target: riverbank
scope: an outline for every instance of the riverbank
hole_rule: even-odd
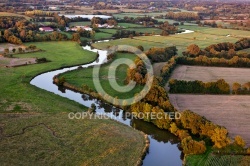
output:
[[[87,163],[94,165],[100,165],[100,163],[109,163],[109,165],[117,165],[124,164],[135,165],[141,157],[145,144],[145,140],[144,135],[139,132],[112,120],[93,120],[89,119],[77,120],[71,120],[67,117],[69,112],[81,112],[89,108],[76,102],[40,89],[30,84],[30,80],[39,74],[68,66],[72,66],[91,62],[96,59],[96,53],[85,51],[76,43],[72,42],[40,42],[31,44],[35,44],[38,48],[45,50],[45,52],[41,52],[16,55],[20,58],[31,58],[35,57],[40,58],[44,57],[51,61],[50,63],[37,64],[14,68],[0,68],[0,75],[2,79],[0,83],[1,88],[0,105],[0,155],[0,163],[4,164],[13,165],[17,163],[27,165],[31,163],[35,163],[39,165],[59,165],[65,163],[69,163],[66,165],[81,165]],[[52,80],[40,80],[42,85],[47,81],[54,81]]]

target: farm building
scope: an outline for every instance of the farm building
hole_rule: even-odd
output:
[[[39,30],[45,32],[50,32],[54,31],[52,28],[48,27],[40,27]]]

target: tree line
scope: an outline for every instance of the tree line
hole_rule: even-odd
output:
[[[250,48],[250,38],[243,38],[241,39],[235,43],[223,42],[224,43],[213,44],[207,47],[203,50],[200,49],[198,45],[194,44],[191,45],[187,47],[187,50],[183,52],[184,57],[185,56],[192,57],[197,57],[201,55],[203,55],[211,58],[213,57],[229,59],[233,58],[235,56],[246,58],[250,58],[250,55],[248,54],[239,54],[235,51],[237,51]]]
[[[242,85],[240,83],[237,82],[233,83],[232,89],[233,93],[234,94],[244,94],[242,95],[246,94],[250,94],[250,82],[248,82]]]
[[[165,16],[166,19],[171,19],[179,21],[188,21],[199,20],[200,18],[200,17],[197,13],[191,12],[180,12],[176,13],[172,12],[168,12]]]
[[[250,66],[250,59],[248,58],[241,58],[237,56],[234,56],[234,57],[230,59],[220,58],[209,58],[206,56],[204,56],[200,55],[200,56],[193,58],[183,56],[179,58],[178,59],[178,64],[186,65],[190,65],[207,66],[225,67],[238,67],[249,68]]]
[[[201,81],[195,80],[196,81],[192,81],[180,80],[172,79],[169,81],[169,85],[170,89],[169,92],[172,93],[184,93],[203,94],[230,94],[230,85],[223,79],[221,79],[215,82],[207,82],[205,83]]]

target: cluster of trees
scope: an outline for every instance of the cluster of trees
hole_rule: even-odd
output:
[[[208,94],[230,94],[230,85],[223,79],[221,79],[215,82],[209,82],[205,83],[201,81],[195,80],[197,81],[189,81],[172,79],[169,81],[169,85],[170,89],[169,92],[172,93],[189,93]]]
[[[21,17],[22,18],[16,17],[1,17],[0,20],[0,29],[6,29],[4,30],[0,30],[0,42],[8,42],[16,44],[20,44],[25,41],[28,40],[32,39],[33,33],[34,30],[35,32],[38,28],[37,25],[33,24],[30,22]]]
[[[250,48],[250,39],[246,38],[243,38],[241,39],[235,43],[231,43],[227,42],[215,44],[211,45],[207,47],[203,50],[200,49],[198,45],[194,44],[191,45],[186,48],[188,49],[184,52],[183,53],[184,56],[192,57],[196,57],[200,55],[204,55],[208,57],[213,57],[224,58],[229,59],[235,57],[233,56],[246,57],[246,58],[250,57],[250,55],[246,54],[237,54],[236,50],[237,51],[245,49]]]
[[[168,12],[165,17],[167,19],[171,19],[179,21],[188,21],[199,20],[200,18],[200,17],[197,13],[189,12],[180,12],[176,13],[172,12]]]
[[[164,22],[164,23],[159,25],[159,28],[163,30],[161,35],[164,36],[166,36],[170,34],[174,34],[178,31],[178,27],[173,25],[170,25],[168,21]]]
[[[66,35],[61,33],[55,32],[50,33],[52,34],[47,34],[43,35],[38,33],[39,29],[39,27],[31,22],[21,17],[1,17],[0,20],[0,29],[6,29],[4,30],[0,30],[0,42],[7,42],[15,44],[22,44],[23,42],[42,41],[48,41],[67,40],[68,39]],[[55,18],[58,18],[55,20],[66,20],[66,18],[65,17],[61,17],[55,14],[54,13]],[[29,12],[37,14],[35,13],[37,12],[32,11]],[[87,33],[86,36],[88,35]]]
[[[198,135],[201,137],[207,136],[214,144],[214,147],[218,148],[222,148],[225,147],[230,144],[230,140],[228,136],[228,132],[227,129],[224,128],[214,124],[203,117],[195,113],[188,110],[182,112],[180,120],[181,122],[181,127],[182,127],[191,131],[190,132],[194,135]]]
[[[50,12],[46,11],[48,12],[40,10],[33,10],[31,11],[27,11],[26,10],[25,15],[30,16],[34,16],[34,15],[38,16],[53,17],[54,13]]]
[[[237,56],[234,56],[234,57],[230,59],[220,58],[208,58],[207,56],[203,56],[201,55],[199,56],[194,58],[186,57],[184,56],[177,59],[179,61],[176,63],[186,65],[191,65],[208,66],[226,67],[244,67],[248,68],[250,65],[250,59],[248,58],[241,58]]]
[[[91,23],[92,27],[96,26],[96,24],[105,24],[106,23],[111,26],[113,25],[116,26],[117,25],[117,21],[116,20],[111,18],[107,19],[103,19],[99,17],[94,17],[91,19]]]
[[[151,60],[152,63],[163,62],[165,62],[172,58],[173,56],[177,55],[177,50],[176,46],[170,46],[172,47],[159,48],[153,47],[149,49],[146,53],[147,57]]]
[[[134,31],[126,30],[117,30],[115,34],[113,34],[113,37],[116,38],[133,38],[135,36],[139,36],[143,34],[139,33],[138,33]]]
[[[235,82],[232,87],[233,93],[234,94],[250,94],[250,82],[248,82],[242,85],[240,83],[236,82]]]
[[[146,78],[147,70],[146,66],[142,60],[138,57],[134,60],[134,62],[136,66],[135,68],[128,68],[127,73],[126,82],[128,83],[132,80],[139,84],[145,84],[147,79]]]
[[[154,26],[152,25],[158,24],[158,21],[154,19],[153,18],[148,16],[142,17],[135,17],[137,18],[125,16],[123,19],[119,19],[118,22],[125,23],[130,23],[141,24],[141,23],[145,26],[149,25]]]
[[[105,2],[98,2],[100,3],[96,3],[94,6],[94,10],[106,10],[104,9],[109,10],[117,10],[120,8],[118,7],[114,7],[114,6],[109,4],[105,4]]]
[[[45,11],[39,10],[34,10],[30,11],[26,11],[25,14],[25,15],[33,17],[39,16],[37,17],[54,17],[53,21],[54,20],[60,27],[58,28],[63,29],[70,21],[70,19],[65,17],[66,16],[60,16],[56,13]]]

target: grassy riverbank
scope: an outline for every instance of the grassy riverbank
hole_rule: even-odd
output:
[[[117,71],[112,62],[117,60],[121,60],[123,62],[121,63],[126,63],[125,61],[134,60],[136,57],[136,55],[127,53],[117,53],[113,61],[109,63],[101,66],[99,76],[98,76],[94,73],[93,75],[93,68],[82,69],[68,72],[61,75],[60,76],[65,78],[67,83],[68,83],[77,87],[83,87],[81,86],[86,85],[91,89],[96,90],[96,88],[94,82],[95,80],[96,82],[98,78],[103,88],[107,93],[113,97],[117,97],[120,99],[125,99],[133,97],[136,93],[140,92],[143,87],[139,86],[137,86],[131,91],[123,93],[117,91],[110,85],[114,85],[114,82],[116,82],[121,86],[125,86],[124,82],[126,78],[128,66],[124,64],[118,66]],[[116,75],[111,77],[109,76],[109,72],[112,72],[110,71],[115,71]],[[124,59],[120,58],[125,58],[125,60]]]
[[[42,42],[40,43],[27,43],[27,45],[33,44],[45,51],[35,53],[14,55],[21,58],[39,57],[38,58],[44,57],[51,61],[47,63],[31,65],[14,68],[0,68],[0,78],[1,76],[0,86],[0,163],[4,165],[14,165],[18,164],[27,165],[31,163],[39,165],[100,165],[100,163],[105,163],[109,165],[134,165],[140,157],[144,146],[144,136],[140,133],[115,121],[109,120],[91,120],[87,119],[81,120],[69,120],[67,112],[80,112],[87,109],[87,108],[77,103],[35,87],[29,83],[32,78],[40,73],[63,67],[86,63],[93,61],[96,57],[95,53],[84,51],[77,43],[69,42]],[[53,80],[43,80],[47,82]]]

